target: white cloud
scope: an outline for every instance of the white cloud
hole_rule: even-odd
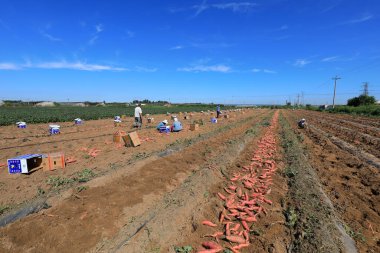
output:
[[[176,45],[178,46],[175,46],[169,49],[172,50],[179,50],[185,48],[181,45]]]
[[[126,33],[129,38],[131,38],[135,37],[135,33],[134,32],[130,30],[126,30]]]
[[[297,59],[293,65],[297,67],[304,67],[306,65],[311,63],[312,62],[305,59]]]
[[[366,13],[367,14],[363,14],[360,18],[354,19],[349,20],[342,23],[343,24],[355,24],[365,22],[374,18],[374,16],[372,14]]]
[[[177,71],[192,72],[216,72],[227,73],[231,71],[231,69],[229,66],[223,65],[199,65],[195,66],[182,68],[178,68]]]
[[[17,65],[12,63],[0,63],[0,70],[18,70],[21,68]]]
[[[273,70],[265,69],[261,69],[255,68],[251,70],[253,73],[260,73],[260,72],[268,74],[276,74],[277,72]]]
[[[272,74],[276,74],[277,72],[273,70],[265,69],[263,69],[264,74],[265,73]]]
[[[89,64],[81,61],[73,62],[59,61],[54,62],[49,62],[35,63],[27,62],[24,64],[4,63],[0,63],[0,70],[18,70],[30,68],[31,69],[68,69],[72,70],[91,71],[129,71],[129,69],[121,67],[116,67],[108,65],[93,64]]]
[[[129,69],[124,68],[109,66],[107,65],[89,64],[81,62],[72,62],[61,61],[57,62],[47,62],[34,65],[35,68],[50,69],[70,69],[75,70],[94,71],[126,71]]]
[[[99,24],[95,26],[96,32],[96,33],[100,33],[100,32],[104,31],[104,27],[103,24]]]
[[[45,37],[49,39],[51,41],[56,42],[63,41],[59,38],[55,37],[52,35],[42,30],[40,30],[40,34]]]
[[[98,38],[98,36],[96,35],[92,37],[88,42],[89,45],[94,45],[96,41]]]
[[[90,45],[94,45],[95,43],[99,38],[99,34],[104,31],[104,25],[102,24],[97,24],[99,25],[95,25],[95,31],[96,29],[95,33],[93,33],[91,38],[89,39],[88,44]]]
[[[321,61],[324,62],[333,62],[338,60],[339,56],[330,56],[332,57],[327,57],[322,59]]]
[[[134,71],[141,72],[155,72],[159,69],[155,68],[149,68],[137,66],[137,67],[134,68]]]
[[[197,16],[208,9],[231,10],[234,12],[246,12],[250,10],[252,8],[257,5],[256,3],[246,2],[234,2],[215,4],[207,4],[206,0],[205,0],[199,5],[195,5],[191,8],[196,10],[194,16]]]

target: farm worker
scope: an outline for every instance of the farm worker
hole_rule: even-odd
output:
[[[166,119],[164,120],[157,125],[156,129],[159,130],[163,127],[167,128],[166,127],[166,126],[168,123],[168,122]]]
[[[306,121],[304,118],[302,119],[298,122],[298,126],[301,128],[305,128],[306,126]]]
[[[140,106],[141,106],[140,102],[135,108],[134,117],[135,115],[135,126],[141,128],[142,124],[142,110]]]
[[[174,132],[178,132],[182,130],[182,125],[180,121],[179,122],[176,116],[174,119],[173,125],[171,127],[171,131]]]
[[[220,109],[220,105],[218,105],[216,110],[217,112],[217,118],[219,118],[219,116],[221,113]]]

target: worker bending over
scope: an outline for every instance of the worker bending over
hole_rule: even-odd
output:
[[[175,116],[173,124],[171,127],[171,132],[178,132],[182,130],[182,125],[180,121],[178,121],[178,120]]]
[[[306,128],[307,124],[305,119],[303,119],[305,118],[301,119],[298,123],[299,128],[303,128],[301,129]]]

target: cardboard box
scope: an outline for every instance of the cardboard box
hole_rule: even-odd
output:
[[[140,139],[139,138],[137,132],[132,132],[122,137],[125,144],[125,146],[130,147],[135,147],[141,145]]]
[[[64,169],[65,167],[65,158],[63,153],[51,153],[42,158],[42,163],[43,171],[51,171],[57,169]]]
[[[224,118],[228,119],[230,116],[228,115],[224,115]]]
[[[32,171],[32,170],[41,166],[43,157],[45,155],[41,154],[28,154],[24,155],[9,159],[7,159],[8,169],[8,170],[10,174],[14,174],[21,173],[26,174]]]
[[[190,129],[191,131],[195,131],[199,129],[199,124],[190,124]]]
[[[153,123],[154,122],[154,118],[149,118],[147,119],[148,123]]]
[[[121,122],[114,122],[114,126],[116,127],[121,126]]]
[[[189,115],[185,115],[184,117],[185,121],[187,119],[191,119],[191,116]]]

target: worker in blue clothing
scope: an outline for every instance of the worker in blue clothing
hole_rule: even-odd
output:
[[[219,116],[221,113],[220,109],[220,105],[218,105],[216,110],[217,116],[218,119],[219,117]]]
[[[178,132],[182,130],[182,128],[183,130],[182,125],[180,121],[179,122],[176,116],[174,119],[173,125],[171,127],[171,131],[174,132]]]
[[[166,128],[166,127],[168,123],[168,122],[166,119],[164,120],[157,125],[156,129],[159,130],[165,128]]]

